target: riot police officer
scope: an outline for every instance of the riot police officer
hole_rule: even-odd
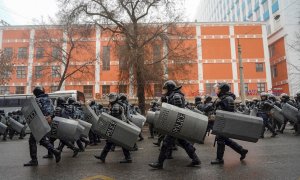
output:
[[[158,103],[154,100],[150,102],[151,107],[150,108],[149,110],[153,112],[155,112],[159,110],[158,107]],[[150,137],[148,138],[153,139],[154,137],[154,128],[153,124],[149,124],[149,127]]]
[[[204,102],[202,110],[203,110],[205,116],[206,115],[208,118],[208,122],[207,133],[208,133],[212,130],[215,118],[214,111],[213,103],[212,101],[212,97],[210,95],[206,95],[204,99]]]
[[[202,98],[200,96],[196,96],[194,100],[195,105],[196,109],[200,110],[198,111],[203,111],[203,107]]]
[[[49,124],[52,122],[52,119],[54,115],[54,108],[50,99],[46,93],[45,95],[45,91],[44,88],[40,86],[36,86],[33,91],[34,96],[36,97],[36,101],[38,105]],[[29,146],[31,159],[32,160],[27,163],[23,165],[25,166],[36,166],[38,165],[37,154],[37,148],[36,141],[32,133],[31,132],[29,139]],[[47,150],[52,152],[54,154],[57,164],[61,159],[61,152],[54,148],[54,147],[47,139],[45,135],[40,141],[40,145],[44,146]]]
[[[269,129],[272,133],[272,136],[270,137],[275,137],[277,134],[272,126],[270,122],[270,111],[273,107],[274,104],[269,100],[268,99],[268,94],[264,92],[263,92],[260,94],[261,100],[258,104],[258,111],[257,116],[262,118],[263,120],[263,125],[264,123],[263,129],[261,134],[261,138],[265,138],[264,137],[265,128]]]
[[[283,124],[276,119],[277,118],[271,117],[272,121],[272,126],[274,130],[276,130],[276,132],[281,130],[280,129],[282,125]],[[273,106],[281,107],[281,106],[280,102],[276,99],[275,95],[271,94],[270,93],[268,99],[275,105]],[[277,131],[276,129],[277,128]]]
[[[180,91],[181,87],[177,87],[175,82],[171,80],[169,80],[164,83],[163,90],[163,95],[166,96],[167,103],[182,108],[184,108],[185,104],[184,94]],[[158,161],[154,163],[150,163],[149,166],[153,168],[159,169],[163,169],[163,164],[172,150],[172,148],[175,142],[176,138],[170,135],[166,135],[164,139],[158,159]],[[196,150],[191,143],[183,139],[177,139],[177,141],[186,152],[192,160],[191,164],[188,165],[192,167],[200,165],[201,163],[195,151]]]
[[[126,122],[127,122],[127,118],[125,117],[123,105],[119,102],[119,98],[117,93],[112,93],[108,96],[109,98],[110,110],[109,114],[114,117]],[[101,160],[104,164],[107,155],[111,149],[114,144],[111,141],[107,140],[106,144],[103,150],[100,155],[101,156],[94,156],[95,158]],[[123,153],[125,157],[125,159],[119,162],[122,163],[132,163],[131,155],[129,150],[122,147]]]
[[[69,118],[69,116],[65,113],[64,109],[66,108],[65,106],[65,102],[64,98],[60,97],[56,100],[55,116],[65,118]],[[72,150],[73,150],[73,156],[71,157],[76,157],[79,151],[79,148],[75,147],[73,143],[68,141],[62,140],[61,139],[59,145],[57,149],[61,151],[62,151],[65,145]],[[51,152],[48,151],[48,158],[51,158],[53,156]],[[54,143],[55,139],[51,138],[53,139],[50,138],[50,142],[52,140]],[[47,156],[46,154],[45,159]]]
[[[295,105],[298,110],[297,119],[297,124],[296,122],[294,126],[295,130],[295,135],[298,136],[300,135],[300,92],[298,92],[295,97]]]
[[[294,103],[290,100],[290,96],[285,93],[283,93],[280,95],[281,105],[281,109],[284,105],[284,104],[288,103],[289,104],[292,106],[294,106]],[[283,132],[285,129],[287,122],[288,124],[288,120],[289,119],[285,118],[284,122],[281,127],[279,131],[280,133],[284,133]]]
[[[214,105],[216,110],[221,110],[226,111],[233,112],[235,111],[234,102],[235,98],[236,100],[236,96],[232,93],[230,91],[230,86],[226,83],[218,83],[215,88],[215,92],[219,98],[215,101]],[[245,158],[248,151],[249,150],[245,149],[234,141],[226,137],[219,135],[216,136],[217,148],[217,155],[216,159],[211,162],[211,164],[224,164],[223,155],[224,157],[225,145],[226,145],[230,147],[235,151],[241,155],[240,160],[246,159]]]

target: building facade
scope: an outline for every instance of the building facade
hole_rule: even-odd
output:
[[[300,41],[296,36],[296,33],[299,33],[300,25],[299,19],[300,15],[300,0],[201,0],[196,17],[197,21],[202,22],[254,22],[252,21],[261,22],[261,21],[266,22],[268,40],[268,44],[270,56],[270,61],[272,76],[273,91],[275,94],[286,93],[294,95],[300,90],[300,71],[299,48],[292,48],[299,45]]]
[[[231,84],[232,90],[236,95],[240,95],[239,78],[238,45],[244,46],[242,56],[244,69],[245,83],[245,88],[247,96],[256,96],[258,93],[271,90],[272,86],[270,63],[270,59],[268,51],[267,28],[265,24],[260,22],[254,23],[243,22],[237,23],[223,22],[225,23],[188,23],[184,28],[188,28],[192,36],[184,41],[185,46],[194,48],[192,59],[187,59],[179,66],[184,67],[184,71],[179,71],[175,74],[167,71],[174,66],[175,61],[167,57],[164,61],[164,68],[167,75],[168,79],[172,79],[183,85],[183,91],[189,99],[197,95],[214,94],[213,85],[218,82],[226,82]],[[32,89],[35,85],[43,85],[48,93],[56,90],[59,78],[56,72],[62,71],[64,67],[60,63],[52,62],[48,63],[49,68],[49,72],[45,74],[41,73],[42,63],[48,60],[44,57],[45,51],[56,54],[56,48],[46,46],[42,47],[35,44],[39,39],[38,35],[40,30],[38,26],[9,26],[0,28],[0,49],[2,49],[7,53],[16,53],[17,55],[14,60],[14,71],[10,74],[11,80],[5,85],[0,86],[0,94],[22,94],[31,93]],[[109,35],[96,27],[90,37],[81,43],[88,43],[93,50],[88,53],[80,52],[76,54],[79,64],[92,57],[96,59],[88,68],[90,73],[68,79],[63,83],[62,90],[78,90],[84,92],[88,98],[100,99],[106,94],[113,92],[121,92],[129,94],[130,98],[135,98],[135,90],[134,86],[131,82],[120,84],[119,75],[122,62],[113,54],[116,47],[109,44],[110,40]],[[150,88],[152,93],[147,93],[147,97],[151,98],[159,95],[161,91],[161,84],[152,83]],[[168,50],[164,44],[158,49],[159,53],[164,53]],[[67,39],[62,46],[65,50],[69,48]],[[67,35],[63,33],[58,33],[57,38],[63,38]]]

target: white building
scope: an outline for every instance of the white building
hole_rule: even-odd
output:
[[[267,29],[270,57],[270,61],[272,72],[272,77],[273,91],[278,93],[285,92],[293,95],[299,91],[300,91],[300,54],[299,50],[300,42],[300,38],[297,42],[296,33],[300,33],[300,0],[200,0],[198,11],[196,16],[196,20],[202,22],[219,22],[230,21],[234,22],[249,21],[263,21],[267,23]]]

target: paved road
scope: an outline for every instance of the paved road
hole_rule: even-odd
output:
[[[300,137],[295,137],[289,129],[286,133],[275,138],[269,138],[271,134],[267,134],[265,138],[256,143],[239,142],[250,151],[244,163],[239,161],[239,155],[235,153],[232,149],[227,148],[225,154],[225,164],[222,166],[214,166],[210,165],[210,161],[214,158],[216,150],[213,146],[214,135],[209,136],[204,145],[196,145],[197,152],[202,162],[201,167],[193,168],[186,167],[190,160],[181,148],[173,153],[174,159],[166,161],[164,170],[152,170],[147,164],[157,159],[159,152],[159,148],[152,146],[153,139],[147,139],[138,143],[140,150],[132,153],[133,164],[120,164],[119,162],[123,157],[121,149],[117,147],[115,152],[111,152],[107,158],[106,164],[101,163],[92,156],[99,153],[103,146],[104,142],[97,146],[89,147],[75,158],[72,158],[72,152],[66,148],[62,154],[62,161],[57,165],[54,160],[41,159],[46,153],[45,148],[38,146],[39,167],[23,167],[23,164],[29,160],[28,139],[0,142],[0,180],[24,180],[35,179],[52,180],[62,179],[71,180],[82,179],[86,180],[99,179],[107,180],[114,179],[149,179],[153,180],[162,179],[186,179],[190,180],[197,179],[231,179],[300,179]]]

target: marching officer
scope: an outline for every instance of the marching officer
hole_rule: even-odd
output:
[[[216,95],[217,93],[218,99],[217,99],[214,104],[216,110],[220,110],[232,112],[235,112],[234,101],[236,97],[233,93],[230,92],[230,86],[226,83],[220,83],[216,85],[215,90]],[[217,155],[216,159],[211,162],[212,165],[219,164],[224,164],[223,155],[224,157],[225,145],[226,145],[230,147],[235,151],[241,155],[240,160],[246,159],[245,158],[248,151],[249,150],[245,149],[234,141],[226,137],[219,135],[216,136],[217,148]]]
[[[45,95],[45,91],[44,88],[40,86],[36,86],[33,91],[34,96],[36,97],[36,101],[42,112],[49,124],[52,122],[52,119],[54,115],[54,108],[50,99],[46,93]],[[32,133],[31,132],[29,139],[29,146],[31,161],[27,162],[29,163],[24,164],[24,166],[36,166],[38,165],[37,154],[37,148],[36,141]],[[54,148],[54,146],[47,139],[45,135],[40,141],[40,145],[44,146],[47,150],[54,154],[57,164],[61,159],[61,152]]]
[[[114,117],[126,122],[127,122],[127,118],[125,117],[123,105],[119,102],[119,98],[117,93],[112,93],[110,94],[109,95],[110,110],[109,114]],[[94,156],[95,158],[101,160],[104,164],[107,155],[111,149],[114,144],[110,141],[108,139],[104,148],[100,155],[101,156]],[[129,150],[122,147],[123,153],[125,157],[125,159],[119,162],[122,163],[132,163],[131,155]]]
[[[177,87],[175,82],[171,80],[169,80],[164,83],[163,90],[163,95],[166,96],[166,102],[169,104],[182,108],[184,108],[185,104],[184,94],[180,91],[181,87]],[[158,161],[154,163],[150,163],[149,166],[153,168],[159,169],[163,169],[163,164],[171,152],[176,139],[176,138],[170,135],[166,135],[164,139],[158,159]],[[186,152],[192,160],[191,164],[187,165],[191,167],[196,166],[197,166],[201,164],[201,162],[195,152],[196,150],[191,143],[183,139],[177,139],[177,141]]]

